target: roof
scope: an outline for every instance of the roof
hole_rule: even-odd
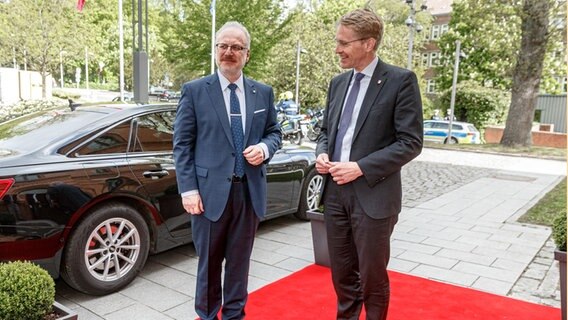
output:
[[[451,6],[453,2],[453,0],[426,0],[425,3],[428,7],[428,11],[433,15],[437,15],[449,13],[453,10]]]

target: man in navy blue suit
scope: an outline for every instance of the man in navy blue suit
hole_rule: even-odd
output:
[[[268,86],[245,77],[242,71],[250,56],[250,35],[245,27],[237,22],[228,22],[216,33],[216,62],[218,69],[216,73],[184,84],[178,107],[174,128],[174,154],[178,186],[185,210],[191,215],[193,240],[199,258],[195,299],[195,309],[201,319],[217,319],[217,315],[222,306],[222,319],[243,319],[245,306],[248,294],[247,289],[250,258],[255,235],[260,219],[265,215],[267,198],[266,165],[277,150],[282,138],[276,118],[273,89]],[[223,260],[225,264],[223,285],[221,279]]]

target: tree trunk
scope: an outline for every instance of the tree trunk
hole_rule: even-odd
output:
[[[522,34],[521,45],[513,76],[513,82],[511,102],[501,143],[502,145],[511,147],[516,146],[532,146],[531,133],[532,123],[538,95],[548,37],[548,30],[549,14],[552,0],[524,0],[522,15]]]

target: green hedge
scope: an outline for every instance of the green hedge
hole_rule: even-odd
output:
[[[463,81],[457,85],[454,110],[454,114],[457,120],[473,123],[482,133],[486,126],[494,124],[500,124],[505,122],[510,101],[510,93],[495,89],[483,87],[474,82],[468,81]],[[451,90],[444,91],[436,102],[436,108],[440,109],[442,116],[446,116],[446,110],[450,109],[451,95]]]
[[[566,236],[567,228],[567,218],[565,212],[564,214],[560,214],[554,219],[552,227],[552,235],[558,250],[566,251],[567,240]]]
[[[33,263],[16,261],[18,262],[0,263],[0,319],[7,320],[42,320],[44,316],[52,311],[52,306],[55,300],[55,284],[48,272]]]

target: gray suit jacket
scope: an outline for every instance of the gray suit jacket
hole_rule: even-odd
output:
[[[184,84],[178,107],[174,128],[173,149],[179,193],[198,189],[204,205],[204,216],[213,221],[217,221],[222,214],[227,202],[232,183],[231,178],[234,172],[235,158],[235,151],[232,138],[230,124],[218,76],[215,74]],[[253,207],[256,214],[261,218],[265,215],[267,198],[266,165],[277,150],[281,140],[281,135],[277,121],[272,87],[244,77],[245,96],[246,102],[245,147],[263,142],[268,146],[269,158],[261,166],[252,166],[246,162],[245,171]]]
[[[423,119],[421,98],[415,74],[411,71],[390,65],[379,60],[364,98],[356,124],[351,148],[350,161],[357,162],[364,175],[352,182],[358,199],[366,214],[374,218],[385,218],[398,214],[401,210],[402,187],[400,171],[403,166],[421,153],[423,138]],[[342,109],[353,71],[349,71],[333,78],[329,87],[326,110],[316,151],[317,155],[323,153],[332,154]],[[322,192],[322,200],[325,196],[325,186]]]

